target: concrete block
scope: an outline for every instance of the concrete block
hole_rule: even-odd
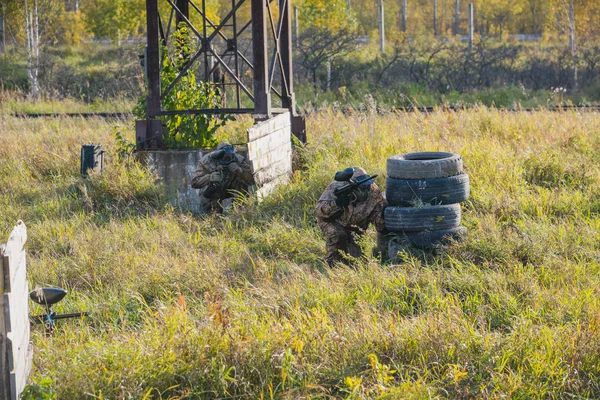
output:
[[[291,151],[288,158],[277,161],[270,164],[265,168],[261,169],[254,173],[254,179],[257,186],[262,186],[274,180],[282,175],[290,175],[292,171],[291,155]]]
[[[264,199],[267,196],[279,185],[287,184],[289,180],[289,175],[280,175],[280,176],[264,185],[256,190],[255,194],[258,198],[260,200]]]
[[[206,152],[198,150],[186,150],[154,151],[150,151],[137,152],[136,155],[142,162],[153,170],[160,177],[165,189],[168,201],[174,206],[183,210],[188,210],[194,213],[198,213],[200,209],[199,195],[198,190],[191,187],[191,180],[201,158]]]
[[[262,137],[269,135],[274,132],[278,130],[289,128],[291,129],[291,116],[289,112],[287,112],[264,121],[260,122],[251,127],[247,129],[248,137],[248,142],[251,142]]]
[[[260,138],[254,141],[248,143],[248,156],[250,160],[255,160],[273,151],[283,145],[289,143],[291,144],[291,131],[288,129],[282,129],[271,134]]]
[[[291,170],[292,148],[291,141],[288,141],[277,148],[269,152],[258,158],[250,160],[252,165],[253,171],[254,172],[267,168],[274,163],[278,163],[279,161],[288,160],[290,161],[290,174]]]

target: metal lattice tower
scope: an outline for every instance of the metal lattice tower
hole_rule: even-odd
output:
[[[145,135],[141,140],[156,148],[162,148],[162,132],[158,118],[162,115],[183,114],[253,114],[257,121],[269,118],[275,114],[291,111],[292,119],[292,131],[300,140],[305,141],[303,118],[296,115],[293,85],[291,0],[231,0],[231,7],[219,21],[213,21],[207,14],[206,0],[146,0],[147,22],[147,47],[145,60],[148,82],[147,112],[148,118],[144,125]],[[221,107],[209,109],[167,111],[162,108],[162,101],[173,89],[180,79],[193,68],[204,82],[211,82],[221,94]],[[174,81],[167,87],[161,87],[160,81],[161,65],[161,48],[173,48],[174,32],[183,25],[191,32],[190,50]]]

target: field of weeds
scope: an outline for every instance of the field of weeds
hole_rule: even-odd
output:
[[[236,205],[230,215],[199,218],[174,210],[166,204],[153,175],[132,161],[115,158],[115,130],[133,135],[133,121],[66,119],[18,119],[4,115],[0,123],[0,231],[5,238],[19,218],[28,225],[29,285],[58,285],[71,292],[56,312],[90,311],[91,318],[61,321],[53,337],[45,337],[39,325],[31,331],[35,349],[32,382],[64,399],[89,398],[313,398],[599,398],[600,388],[600,115],[596,113],[506,113],[486,108],[454,113],[339,114],[333,111],[308,115],[309,144],[298,152],[300,165],[290,184],[259,204],[251,200]],[[385,265],[371,255],[376,233],[371,229],[362,244],[367,256],[353,268],[342,266],[330,269],[323,266],[324,241],[312,215],[313,205],[337,169],[358,165],[378,175],[377,184],[385,186],[385,158],[401,152],[438,150],[461,153],[471,181],[472,198],[463,205],[463,223],[469,230],[467,241],[432,252],[412,250],[402,254],[402,261]],[[105,173],[86,179],[79,177],[79,152],[82,143],[101,143],[108,152]]]

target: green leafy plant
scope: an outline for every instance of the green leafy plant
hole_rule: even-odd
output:
[[[216,145],[215,133],[219,127],[224,126],[231,118],[225,115],[200,114],[196,115],[168,115],[160,117],[167,132],[163,137],[166,148],[187,148],[210,147]],[[194,68],[190,68],[177,82],[162,101],[162,108],[168,111],[184,110],[212,109],[220,107],[221,95],[213,83],[200,81]],[[174,82],[194,50],[194,43],[189,37],[189,29],[181,24],[175,33],[173,57],[169,56],[168,47],[163,47],[162,51],[161,88],[164,90]],[[133,113],[139,118],[146,118],[146,97],[144,96],[139,99]]]
[[[43,378],[38,382],[34,382],[30,385],[26,385],[20,397],[21,399],[30,400],[52,400],[57,399],[57,395],[54,386],[54,382],[49,378]]]
[[[116,129],[114,133],[115,139],[115,151],[118,158],[123,159],[128,159],[132,155],[136,148],[135,143],[131,142],[125,138],[121,132]]]

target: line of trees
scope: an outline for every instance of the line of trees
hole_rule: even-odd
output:
[[[468,3],[473,3],[476,11],[475,31],[483,35],[520,34],[537,34],[567,33],[570,0],[406,0],[406,26],[403,26],[404,0],[383,0],[385,11],[385,19],[386,35],[392,38],[405,30],[411,36],[427,34],[451,35],[456,33],[467,34],[467,15]],[[600,35],[600,2],[596,0],[573,0],[578,35]],[[341,0],[354,10],[359,35],[373,36],[378,28],[378,0]],[[329,0],[296,0],[293,4],[302,8],[307,4],[313,7],[317,4],[331,4]]]
[[[594,0],[383,0],[299,0],[300,27],[298,35],[297,46],[301,54],[302,65],[312,77],[315,89],[317,85],[317,72],[326,61],[330,66],[333,59],[353,50],[353,44],[359,36],[366,36],[372,40],[379,36],[383,52],[385,35],[394,45],[397,61],[399,44],[425,36],[452,36],[468,33],[468,9],[472,3],[476,11],[474,30],[480,36],[503,36],[510,33],[542,35],[563,42],[568,38],[573,76],[573,87],[578,87],[578,68],[577,37],[596,38],[600,35],[600,1]]]
[[[392,41],[404,31],[411,36],[436,33],[440,35],[467,34],[467,3],[474,3],[476,11],[475,31],[481,35],[522,34],[568,34],[569,8],[573,2],[576,36],[600,36],[600,0],[384,0],[386,36]],[[115,42],[128,37],[143,36],[145,29],[145,0],[28,0],[28,6],[39,11],[39,29],[41,42],[72,45],[90,38],[111,40]],[[300,8],[300,30],[309,30],[325,21],[335,29],[341,25],[354,25],[357,34],[363,36],[376,36],[379,25],[378,0],[294,0],[293,4]],[[24,25],[25,0],[0,0],[0,20],[4,23],[5,41],[23,44],[26,40]],[[231,8],[231,0],[206,0],[208,12],[216,21],[221,13],[226,12]],[[403,23],[403,3],[407,4],[405,27]],[[165,10],[169,7],[167,1],[158,1],[161,8]]]
[[[325,63],[329,63],[356,49],[357,38],[362,37],[374,42],[378,36],[381,1],[385,9],[385,37],[391,45],[385,57],[400,58],[397,44],[426,36],[450,36],[467,33],[467,9],[470,1],[476,6],[475,32],[482,36],[500,36],[508,33],[534,34],[570,40],[571,62],[575,69],[574,83],[577,83],[577,66],[580,62],[575,39],[600,37],[600,1],[594,0],[292,0],[298,11],[296,47],[298,54],[297,60],[316,86],[318,73]],[[142,38],[145,34],[145,0],[0,0],[0,52],[4,51],[4,42],[12,43],[17,48],[25,48],[27,52],[27,73],[31,93],[35,99],[39,96],[38,69],[44,45],[74,45],[86,40],[109,40],[116,44],[127,38]],[[231,0],[206,0],[207,13],[213,22],[218,23],[220,15],[231,10]],[[166,0],[158,0],[164,23],[168,18],[170,7]],[[246,21],[249,17],[249,2],[241,9]]]

